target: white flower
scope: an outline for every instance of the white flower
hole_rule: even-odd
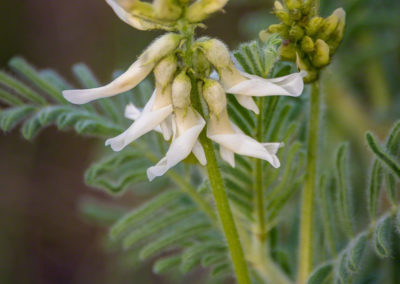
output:
[[[304,71],[298,73],[294,73],[287,76],[277,78],[267,79],[254,75],[248,74],[239,70],[236,67],[232,59],[231,59],[229,50],[224,43],[215,39],[211,39],[197,42],[199,47],[203,50],[207,58],[216,69],[219,75],[213,74],[212,77],[220,81],[226,92],[234,95],[238,102],[244,107],[253,111],[257,114],[260,112],[252,97],[255,96],[273,96],[277,95],[282,96],[291,96],[295,97],[300,96],[304,88],[303,77],[306,75]]]
[[[128,115],[131,114],[131,118],[135,119],[134,123],[125,131],[116,137],[106,140],[105,145],[108,146],[109,144],[114,151],[119,151],[126,147],[129,144],[145,134],[153,130],[162,124],[161,130],[165,139],[170,140],[171,132],[166,124],[166,120],[173,111],[173,109],[170,98],[171,96],[171,88],[167,88],[163,91],[157,88],[141,113],[134,112],[132,116],[132,106],[128,111]]]
[[[258,76],[245,73],[237,70],[233,63],[230,66],[219,70],[220,79],[223,86],[227,93],[233,94],[242,106],[253,111],[258,114],[259,110],[252,97],[271,96],[289,96],[296,97],[300,96],[304,88],[303,76],[304,78],[306,72],[302,71],[285,76],[276,78],[266,79]]]
[[[64,97],[70,102],[76,104],[84,104],[97,99],[113,96],[122,93],[131,89],[138,85],[143,80],[147,77],[159,60],[168,55],[175,50],[179,43],[182,36],[172,33],[168,33],[155,40],[140,56],[136,62],[134,62],[128,70],[114,81],[105,86],[97,88],[81,90],[68,90],[63,92]]]
[[[147,174],[150,181],[151,181],[156,177],[161,176],[170,169],[186,158],[192,152],[203,166],[207,163],[204,150],[198,141],[198,137],[205,125],[205,122],[201,115],[190,107],[186,109],[176,109],[174,118],[173,119],[173,133],[174,131],[172,142],[169,149],[166,154],[166,156],[159,161],[155,166],[151,167],[147,170]]]
[[[280,168],[280,162],[276,155],[277,151],[281,147],[282,143],[261,143],[246,135],[235,125],[230,121],[226,110],[219,115],[220,116],[211,115],[208,122],[207,137],[220,145],[220,156],[233,167],[235,166],[234,153],[246,156],[262,159],[267,161],[275,168]]]

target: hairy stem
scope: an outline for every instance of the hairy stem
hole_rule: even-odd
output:
[[[266,237],[265,220],[265,216],[264,211],[265,207],[264,203],[263,180],[263,161],[260,159],[255,159],[255,178],[254,182],[255,196],[255,203],[257,226],[257,237],[261,243],[265,242]],[[263,126],[264,104],[264,98],[260,97],[258,101],[258,107],[260,112],[257,118],[256,133],[256,138],[260,143],[263,138],[263,130],[264,130]]]
[[[312,269],[313,259],[313,241],[314,207],[314,202],[316,182],[318,144],[320,121],[320,115],[321,97],[319,91],[319,81],[312,84],[310,104],[309,124],[308,133],[307,158],[307,173],[302,195],[301,215],[300,234],[300,243],[298,265],[298,284],[305,284]]]

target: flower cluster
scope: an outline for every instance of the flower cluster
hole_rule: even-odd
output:
[[[284,40],[283,44],[280,49],[280,55],[283,60],[296,61],[299,69],[307,71],[308,75],[304,78],[305,82],[312,82],[318,79],[319,71],[330,63],[331,59],[342,40],[345,26],[345,12],[342,8],[336,9],[328,18],[323,18],[318,15],[318,0],[284,0],[282,5],[280,1],[275,1],[274,14],[280,19],[281,23],[272,25],[265,31],[260,33],[261,39],[268,33],[279,33]]]
[[[134,121],[128,129],[116,137],[107,140],[106,143],[115,151],[119,151],[135,140],[152,130],[162,133],[164,139],[171,142],[165,157],[147,171],[149,180],[162,175],[168,170],[193,153],[202,166],[207,163],[203,148],[198,139],[200,134],[207,124],[207,137],[220,145],[220,153],[223,160],[234,166],[234,153],[266,160],[274,167],[280,166],[276,153],[281,143],[261,143],[243,133],[228,117],[226,93],[232,94],[243,107],[258,113],[258,109],[252,97],[277,95],[288,96],[299,96],[303,90],[303,73],[295,73],[281,78],[267,79],[241,72],[237,69],[225,44],[216,39],[202,38],[194,40],[192,34],[170,32],[156,39],[139,57],[124,74],[104,87],[85,90],[68,90],[63,92],[65,98],[72,103],[81,104],[122,93],[135,87],[153,71],[155,79],[155,89],[150,99],[142,110],[131,104],[126,107],[125,116]],[[207,122],[192,102],[194,95],[197,99],[206,103],[208,107]],[[115,10],[129,14],[121,3],[109,0]],[[214,11],[216,6],[212,6],[202,14],[199,6],[195,12],[203,16],[197,16],[197,20]],[[186,10],[186,15],[192,6],[207,3],[221,3],[225,1],[197,1]],[[135,3],[139,1],[119,1],[124,3],[129,2]],[[173,1],[153,1],[156,3]],[[218,76],[211,75],[214,70]]]

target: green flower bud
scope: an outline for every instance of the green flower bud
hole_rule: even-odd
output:
[[[328,44],[324,41],[320,39],[318,39],[315,43],[315,52],[312,59],[312,64],[316,67],[321,68],[329,64],[330,60],[329,48]]]
[[[296,55],[296,63],[299,69],[307,72],[307,74],[303,79],[304,82],[306,83],[310,83],[318,79],[319,71],[314,68],[311,65],[307,59],[300,57],[298,53]]]
[[[291,10],[297,9],[301,8],[302,4],[302,1],[300,0],[285,0],[285,3],[288,9]]]
[[[208,39],[210,40],[203,41],[199,41],[198,44],[204,52],[209,62],[217,68],[224,68],[228,66],[231,62],[231,59],[229,50],[223,42],[219,40],[215,39]]]
[[[301,49],[306,53],[312,53],[310,52],[314,51],[314,43],[312,39],[308,36],[304,36],[301,42]]]
[[[284,10],[275,10],[274,13],[282,22],[283,23],[287,25],[291,25],[292,21],[292,20],[288,12]]]
[[[289,34],[289,38],[293,40],[293,41],[297,41],[301,39],[304,35],[304,31],[300,26],[296,25],[295,25],[290,29]]]
[[[282,60],[293,61],[295,61],[296,57],[296,51],[297,53],[296,47],[292,44],[282,44],[279,49],[279,53]]]
[[[172,53],[177,47],[182,37],[181,35],[173,33],[168,33],[158,38],[152,42],[148,48],[144,51],[140,57],[144,61],[142,62],[148,63],[157,62],[164,57]]]
[[[178,19],[182,12],[182,8],[178,5],[177,6],[176,1],[172,0],[154,0],[153,3],[155,14],[156,17],[160,19],[167,20],[174,20]]]
[[[201,77],[208,77],[211,72],[211,65],[204,54],[204,53],[197,49],[193,52],[193,58],[192,60],[194,68],[197,74]]]
[[[212,14],[220,10],[225,6],[228,1],[229,0],[197,0],[191,5],[187,8],[185,17],[191,22],[199,22],[203,20]]]
[[[302,13],[301,13],[300,9],[294,9],[290,10],[290,15],[291,19],[295,21],[299,21],[302,17]]]
[[[191,87],[191,82],[190,78],[186,75],[186,71],[185,70],[176,76],[173,82],[172,87],[172,102],[174,107],[182,109],[186,108],[190,106],[190,96],[192,85]]]
[[[306,34],[310,36],[314,36],[320,29],[322,26],[324,19],[321,17],[313,17],[309,22],[306,28]]]
[[[224,89],[217,81],[210,79],[205,79],[204,81],[203,92],[203,96],[206,102],[209,107],[211,113],[216,115],[217,116],[223,111],[226,109],[227,103],[226,94]]]
[[[318,36],[323,39],[325,40],[329,38],[329,37],[336,29],[339,23],[339,17],[333,12],[330,16],[325,19],[324,18],[323,24],[321,28]]]
[[[153,72],[155,77],[156,83],[163,87],[172,82],[174,76],[177,69],[177,59],[175,55],[169,55],[160,61],[155,68]]]
[[[274,8],[277,10],[283,10],[284,8],[281,2],[279,1],[275,1],[274,4]]]
[[[287,30],[286,26],[283,24],[273,24],[268,27],[268,32],[271,33],[281,33]]]

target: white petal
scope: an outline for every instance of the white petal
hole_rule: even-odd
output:
[[[272,154],[276,155],[279,149],[280,148],[284,146],[284,143],[262,143],[262,144],[267,150],[268,151]]]
[[[239,95],[235,95],[235,97],[239,104],[243,106],[245,108],[251,110],[256,114],[259,114],[259,109],[257,105],[251,97],[247,96]]]
[[[169,116],[162,122],[161,122],[160,126],[160,130],[163,135],[163,137],[166,141],[170,140],[170,139],[172,135],[172,127],[171,116]]]
[[[230,134],[223,134],[211,135],[207,132],[207,136],[212,140],[231,151],[236,153],[242,155],[248,156],[265,160],[269,162],[272,166],[276,168],[280,167],[280,163],[276,156],[268,151],[262,144],[250,137],[240,133]]]
[[[233,152],[221,145],[220,148],[220,154],[222,159],[228,163],[231,167],[235,167],[235,161],[234,152]]]
[[[171,114],[173,110],[172,105],[169,105],[160,109],[148,112],[143,112],[139,118],[123,133],[113,138],[107,140],[105,144],[107,145],[111,145],[111,148],[115,151],[119,151],[121,150],[130,143],[150,131],[154,129],[164,120]]]
[[[131,66],[125,73],[120,76],[115,80],[107,85],[102,87],[90,89],[76,90],[69,90],[63,91],[64,97],[70,102],[76,104],[84,104],[97,99],[102,98],[113,96],[124,92],[129,90],[133,88],[137,85],[150,73],[154,66],[155,63],[143,64],[141,58],[131,65]]]
[[[270,79],[265,79],[254,75],[246,74],[244,75],[250,79],[241,82],[237,84],[231,88],[226,91],[229,93],[247,96],[272,96],[276,95],[289,96],[293,96],[297,97],[303,92],[304,85],[301,73],[295,73],[290,75],[282,77]]]
[[[202,146],[199,141],[196,141],[196,142],[192,150],[193,153],[197,159],[200,163],[200,164],[204,166],[208,163],[207,162],[204,150]]]
[[[141,114],[141,110],[138,108],[132,103],[131,103],[126,106],[124,116],[129,119],[135,121],[133,120],[137,120],[140,116]]]
[[[198,114],[198,119],[197,123],[192,127],[188,129],[178,137],[172,141],[169,149],[166,154],[167,155],[158,162],[155,166],[151,167],[147,170],[147,174],[150,181],[152,181],[154,178],[162,175],[170,169],[186,158],[192,151],[197,141],[199,135],[204,127],[205,123],[204,119]]]

